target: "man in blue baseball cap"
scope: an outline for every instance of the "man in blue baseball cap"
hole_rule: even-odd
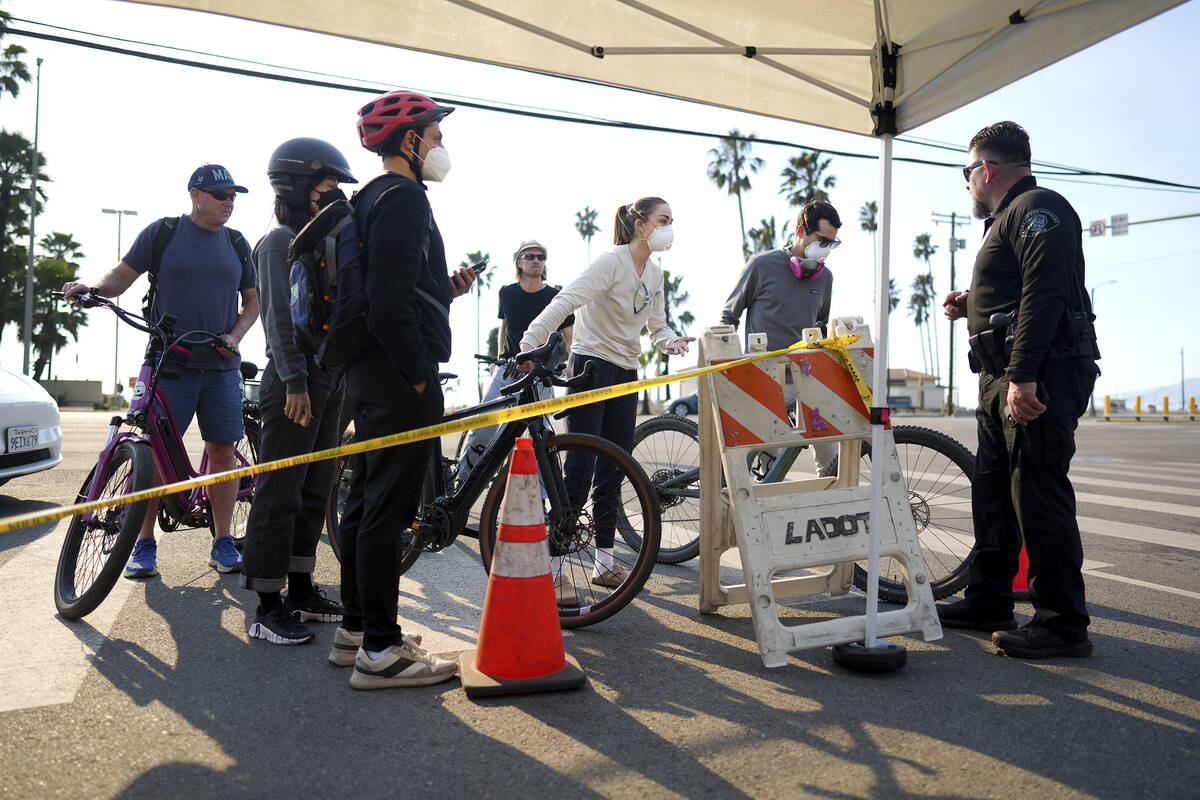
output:
[[[222,334],[223,347],[193,347],[180,378],[160,378],[159,384],[182,435],[196,415],[212,473],[234,468],[236,443],[244,436],[241,408],[242,391],[238,345],[258,316],[259,305],[250,250],[242,234],[224,226],[232,212],[236,194],[247,192],[222,165],[206,164],[194,170],[188,182],[191,213],[159,219],[143,230],[121,262],[93,287],[72,281],[62,287],[66,298],[86,291],[109,298],[122,294],[141,274],[148,273],[150,288],[145,301],[147,317],[156,322],[168,314],[176,317],[176,332],[205,331]],[[229,532],[239,483],[233,480],[208,487],[216,533],[208,564],[221,572],[239,571],[243,563]],[[157,575],[154,531],[158,500],[152,500],[124,576],[134,579]]]

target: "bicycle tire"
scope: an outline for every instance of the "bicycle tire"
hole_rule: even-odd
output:
[[[700,520],[699,478],[700,457],[698,424],[692,420],[673,414],[667,414],[646,420],[636,427],[632,457],[642,467],[655,491],[661,512],[660,541],[657,563],[674,564],[691,560],[699,554]],[[629,524],[621,523],[617,528],[625,540],[633,548],[641,547],[641,538]]]
[[[974,456],[969,449],[952,437],[934,430],[916,426],[896,426],[893,431],[897,452],[934,599],[941,599],[954,594],[965,586],[974,540],[971,500],[971,482],[974,466]],[[896,558],[885,557],[880,560],[878,594],[880,601],[899,604],[908,603],[901,563]],[[864,485],[870,482],[870,447],[864,442],[859,481]],[[867,586],[866,561],[855,563],[853,577],[854,585],[865,591]]]
[[[567,476],[564,465],[568,456],[572,456],[572,469],[581,469],[593,473],[583,497],[558,525],[547,508],[547,531],[552,540],[562,541],[565,552],[562,574],[570,578],[580,596],[579,607],[559,607],[560,624],[565,628],[585,627],[605,620],[629,604],[644,586],[654,566],[659,542],[659,512],[654,492],[642,469],[627,452],[603,438],[584,434],[551,435],[546,442],[547,453],[558,475]],[[613,563],[626,571],[625,579],[615,588],[593,585],[591,578],[596,561],[594,538],[596,529],[610,518],[614,529]],[[481,517],[480,550],[485,569],[490,569],[507,478],[506,468],[499,474],[488,492]],[[602,458],[615,482],[609,486],[618,502],[615,509],[597,511],[592,489],[597,465]],[[641,529],[641,547],[631,548],[615,531],[618,514],[616,508],[621,509],[629,523]]]
[[[107,597],[126,565],[147,512],[148,501],[144,500],[130,504],[111,507],[87,514],[74,516],[69,524],[57,564],[54,590],[55,604],[61,616],[67,619],[78,619],[92,612]],[[96,499],[109,498],[150,487],[153,475],[152,454],[145,442],[123,441],[114,450],[103,477],[103,488]],[[98,478],[94,467],[77,495],[76,502],[86,501],[93,480]]]
[[[338,537],[338,531],[345,501],[348,496],[351,472],[348,468],[346,456],[340,456],[335,459],[329,495],[327,499],[325,515],[325,528],[327,539],[336,559],[341,562],[341,549]],[[339,441],[339,446],[346,446],[354,441],[354,433],[346,430]]]
[[[335,460],[330,492],[326,505],[326,531],[328,540],[335,557],[341,563],[341,547],[338,535],[341,518],[345,509],[345,502],[349,494],[349,487],[352,471],[349,467],[346,457],[342,456]],[[416,547],[416,537],[410,537],[401,546],[399,567],[401,576],[414,564],[421,554],[421,550]],[[431,476],[427,470],[422,489],[421,505],[423,506],[433,497],[433,485]],[[340,442],[340,446],[351,444],[355,439],[354,432],[345,432]]]
[[[235,547],[240,553],[244,546],[248,521],[251,507],[256,476],[248,476],[240,479],[238,492],[234,505],[229,532],[234,542]],[[235,468],[258,464],[259,442],[259,431],[257,426],[246,419],[245,436],[235,445]],[[210,511],[210,530],[215,537],[215,521],[211,521],[211,509]]]

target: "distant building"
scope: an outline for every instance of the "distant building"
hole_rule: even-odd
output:
[[[941,412],[946,401],[947,389],[939,383],[937,377],[917,371],[903,368],[888,369],[887,405],[891,408],[897,410],[909,409],[921,411]]]

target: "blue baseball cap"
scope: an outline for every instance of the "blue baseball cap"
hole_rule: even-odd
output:
[[[247,189],[236,184],[228,171],[222,166],[215,164],[206,164],[194,170],[188,183],[188,189],[226,189],[230,189],[240,193],[248,193]]]

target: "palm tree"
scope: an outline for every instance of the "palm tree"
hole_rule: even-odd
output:
[[[878,227],[878,210],[876,201],[868,201],[863,204],[859,211],[859,221],[862,230],[871,234],[873,247],[873,263],[877,270],[876,234]]]
[[[774,249],[779,245],[779,227],[774,215],[769,219],[765,218],[761,220],[759,226],[750,229],[747,233],[754,252],[761,252]]]
[[[39,381],[50,365],[53,355],[71,340],[78,341],[79,329],[88,323],[85,311],[71,302],[59,308],[50,293],[67,282],[78,279],[79,266],[74,259],[84,258],[79,245],[70,234],[54,233],[43,238],[39,244],[49,254],[38,258],[34,270],[34,312],[31,344],[35,354],[32,376]],[[24,337],[24,329],[18,329],[18,337]]]
[[[719,146],[709,151],[710,162],[708,166],[707,175],[718,187],[737,197],[742,245],[744,257],[749,255],[742,201],[742,194],[751,188],[750,175],[759,171],[766,164],[763,159],[751,156],[752,145],[735,129],[730,129],[729,136],[721,138]],[[755,134],[751,133],[748,138],[753,139]]]
[[[926,347],[926,340],[921,334],[928,317],[928,300],[924,292],[918,287],[923,276],[917,276],[913,284],[913,293],[909,296],[908,309],[918,329],[918,336],[921,346],[924,372],[929,373],[929,360]]]
[[[481,318],[480,314],[482,294],[483,290],[489,287],[495,271],[487,270],[477,276],[472,288],[475,293],[477,318],[476,323],[476,354],[481,351]],[[481,261],[490,261],[490,255],[481,251],[473,251],[467,253],[464,260],[459,264],[459,268],[466,268]],[[482,379],[477,377],[477,386],[481,402],[483,397]]]
[[[21,82],[28,83],[32,79],[27,67],[20,58],[27,52],[24,47],[17,45],[8,45],[0,55],[0,97],[6,92],[15,98],[19,92]],[[7,31],[12,17],[5,12],[0,11],[0,39]]]
[[[598,214],[597,210],[590,208],[590,206],[586,206],[583,210],[576,213],[576,220],[575,227],[578,232],[587,245],[588,263],[591,263],[590,248],[590,243],[593,236],[601,230],[595,223]]]
[[[926,275],[917,277],[920,284],[920,289],[927,297],[928,308],[932,310],[936,304],[936,291],[931,269],[931,257],[937,250],[939,246],[932,244],[930,233],[921,233],[914,239],[913,256],[924,261],[926,265]],[[937,335],[936,315],[929,313],[927,317],[927,324],[926,335],[929,336],[929,329],[932,328],[931,364],[935,375],[940,374],[939,361],[939,355]],[[917,281],[914,281],[914,289],[917,289]]]
[[[27,235],[30,216],[30,179],[33,144],[19,134],[0,129],[0,333],[8,323],[23,317],[24,289],[28,250],[18,242],[20,238]],[[38,212],[47,198],[43,187],[51,180],[43,171],[46,162],[43,154],[39,153],[38,185]]]
[[[785,194],[788,204],[793,207],[800,207],[813,200],[828,202],[829,196],[826,190],[834,188],[836,184],[836,176],[824,174],[831,164],[831,159],[820,160],[821,151],[811,151],[789,158],[788,165],[780,173],[783,180],[780,187],[781,194]]]

